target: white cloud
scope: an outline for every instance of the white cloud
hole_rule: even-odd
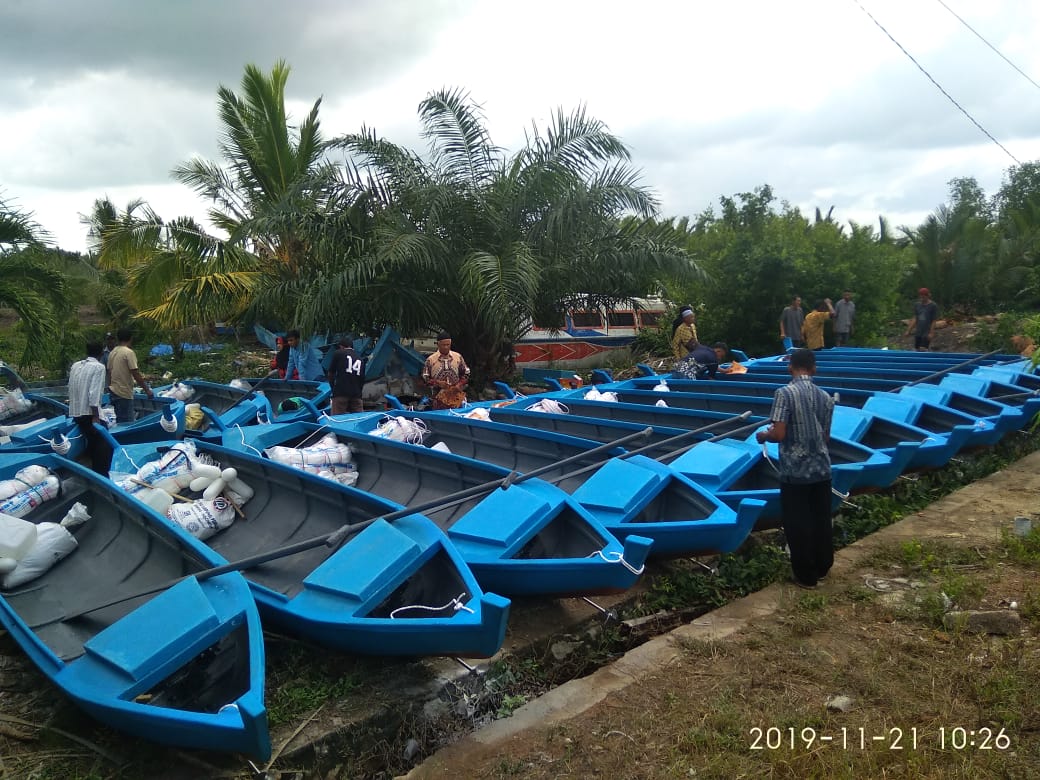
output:
[[[730,3],[572,0],[399,2],[314,0],[296,5],[268,0],[96,2],[88,4],[43,0],[0,6],[0,185],[6,196],[29,208],[66,249],[86,246],[77,215],[106,193],[118,204],[144,196],[164,218],[206,210],[188,189],[169,180],[169,169],[193,155],[218,158],[217,85],[237,88],[245,62],[268,67],[282,57],[292,66],[288,104],[297,118],[320,96],[326,138],[370,126],[393,141],[422,150],[415,107],[429,91],[445,86],[462,87],[483,104],[494,141],[516,149],[533,121],[544,128],[557,106],[569,111],[581,104],[629,143],[647,184],[659,193],[665,215],[695,215],[725,196],[769,183],[778,197],[807,211],[835,206],[835,216],[874,224],[880,212],[896,224],[915,222],[945,199],[949,178],[972,175],[992,194],[1011,161],[951,105],[863,11],[865,7],[943,86],[1021,161],[1040,157],[1040,106],[1035,89],[936,2],[795,0],[734,0]],[[1025,0],[998,0],[985,4],[951,0],[947,3],[1028,74],[1040,81],[1040,6]]]

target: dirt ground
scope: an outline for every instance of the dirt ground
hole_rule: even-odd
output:
[[[628,678],[589,707],[573,703],[592,696],[586,680],[559,694],[555,704],[532,703],[513,716],[528,722],[511,728],[502,722],[436,754],[407,777],[523,778],[596,777],[635,778],[835,778],[1028,778],[1040,774],[1040,703],[1034,695],[1040,683],[1040,532],[1033,531],[1031,557],[1023,563],[1016,538],[1005,536],[1016,514],[1040,519],[1040,454],[1034,454],[839,552],[831,577],[813,592],[776,584],[652,643],[665,643],[612,675]],[[945,629],[940,620],[949,599],[955,606],[1014,615],[1020,626],[1006,636]],[[604,688],[611,677],[597,673]]]

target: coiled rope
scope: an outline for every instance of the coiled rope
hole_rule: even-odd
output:
[[[546,398],[535,403],[530,406],[526,407],[525,411],[530,411],[554,414],[569,414],[569,409],[565,404],[561,403],[554,399]]]
[[[601,550],[597,550],[586,557],[591,558],[598,557],[609,563],[620,563],[629,571],[637,576],[642,574],[645,569],[645,564],[637,569],[626,561],[622,552],[612,551],[606,554]]]
[[[396,608],[390,614],[390,619],[395,619],[398,613],[407,610],[420,610],[436,612],[441,612],[451,608],[453,613],[462,610],[472,614],[476,614],[474,610],[466,606],[461,601],[466,595],[465,591],[442,606],[431,606],[419,604],[407,605]]]
[[[81,438],[82,434],[77,434],[70,438],[64,434],[59,434],[51,439],[38,435],[41,440],[49,444],[53,452],[63,456],[68,454],[72,447],[72,442],[77,439]]]

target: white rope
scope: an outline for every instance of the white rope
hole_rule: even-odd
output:
[[[530,411],[554,414],[569,414],[569,408],[562,403],[550,398],[545,398],[525,408],[525,411]]]
[[[259,450],[246,443],[243,426],[237,424],[233,427],[239,430],[241,440],[241,444],[244,448],[253,452],[259,457],[263,458],[263,453]]]
[[[643,573],[645,566],[641,566],[637,569],[626,561],[622,552],[612,552],[604,554],[602,550],[596,550],[587,557],[592,558],[597,556],[609,563],[620,563],[628,570],[637,576]]]
[[[466,595],[465,591],[442,606],[431,606],[419,604],[407,605],[396,608],[390,614],[390,619],[395,619],[399,612],[407,610],[422,610],[436,612],[441,612],[451,608],[453,612],[463,610],[471,614],[475,614],[474,610],[466,606],[461,601]]]
[[[72,445],[72,441],[81,438],[82,434],[77,434],[70,438],[64,434],[59,434],[55,437],[50,439],[38,434],[38,438],[49,444],[53,452],[60,455],[66,455],[71,449]]]
[[[371,434],[392,440],[421,445],[425,437],[429,432],[424,422],[417,418],[409,419],[402,417],[394,417],[386,416]]]
[[[306,446],[302,443],[309,440],[317,434],[326,429],[330,426],[326,424],[319,427],[313,431],[307,436],[302,439],[297,445],[294,445],[294,450]]]

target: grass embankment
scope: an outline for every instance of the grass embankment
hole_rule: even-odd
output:
[[[1036,640],[1040,626],[1040,530],[1023,539],[1007,536],[990,547],[952,545],[918,540],[888,545],[857,566],[855,571],[812,593],[789,589],[779,613],[725,642],[686,642],[678,661],[577,718],[497,748],[497,756],[465,770],[467,776],[488,778],[615,777],[967,778],[1040,776],[1037,724],[1040,713],[1040,651]],[[1014,598],[1024,627],[1020,634],[1001,636],[944,630],[941,618],[950,600],[961,608],[1006,609]],[[826,707],[835,696],[848,696],[847,712]]]

